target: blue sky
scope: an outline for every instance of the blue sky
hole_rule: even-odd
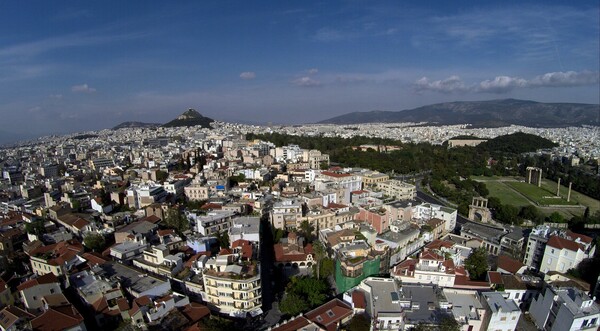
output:
[[[0,10],[0,131],[31,135],[109,128],[123,121],[166,122],[188,108],[195,108],[203,114],[219,120],[264,123],[310,123],[353,111],[400,110],[445,101],[517,98],[548,102],[599,103],[599,1],[552,2],[502,1],[329,1],[325,2],[293,1],[1,1]]]

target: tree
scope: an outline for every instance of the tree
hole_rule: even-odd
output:
[[[186,216],[177,209],[172,207],[167,213],[164,220],[164,225],[168,228],[174,229],[179,235],[183,235],[185,231],[189,230],[189,221]]]
[[[210,316],[212,317],[201,319],[200,323],[202,326],[201,330],[214,331],[225,331],[234,329],[234,323],[231,321],[220,317]]]
[[[521,208],[519,215],[521,217],[524,219],[532,221],[539,224],[539,220],[542,218],[540,213],[537,208],[533,205],[528,205]]]
[[[306,238],[308,242],[312,242],[313,234],[314,230],[315,230],[312,224],[306,220],[303,220],[300,226],[300,230],[305,238]]]
[[[333,259],[326,257],[320,261],[320,276],[324,279],[325,279],[334,273],[335,269],[335,263]]]
[[[282,304],[287,300],[301,301],[308,306],[306,308],[312,308],[320,305],[324,303],[328,296],[329,286],[326,281],[312,277],[292,277],[286,289],[286,296],[281,303]],[[290,308],[288,313],[292,315],[297,315],[290,312],[295,312],[291,307],[297,307],[301,304],[295,303],[293,306],[291,302],[285,302]],[[282,313],[284,308],[280,306]]]
[[[227,231],[226,230],[217,233],[217,241],[218,241],[221,248],[226,248],[230,247],[230,239]]]
[[[464,264],[466,269],[469,273],[470,278],[473,280],[481,280],[485,278],[486,273],[488,270],[487,251],[483,248],[477,248],[472,252],[470,256],[466,259]]]
[[[291,316],[295,316],[309,309],[307,302],[303,298],[298,295],[294,293],[287,293],[284,298],[280,303],[279,307],[282,312]]]
[[[460,331],[461,328],[459,323],[452,317],[448,316],[441,319],[439,327],[439,331]]]
[[[103,235],[98,233],[90,233],[84,237],[84,245],[95,252],[100,252],[104,250],[106,243],[106,241]]]
[[[161,170],[157,170],[156,173],[156,178],[157,182],[164,182],[168,177],[168,173],[164,171]]]
[[[557,212],[553,212],[548,218],[550,222],[555,223],[561,223],[564,221],[564,217],[559,213]]]
[[[320,279],[320,268],[322,259],[326,256],[325,248],[323,246],[321,242],[317,240],[313,244],[312,248],[314,253],[316,262],[317,262],[316,267],[317,279]],[[303,221],[305,222],[308,223],[307,221]]]
[[[27,233],[32,234],[39,236],[46,232],[45,229],[44,225],[44,221],[40,220],[36,220],[28,224],[27,222],[25,225],[25,229]]]
[[[371,322],[370,318],[364,314],[356,314],[350,321],[348,325],[347,326],[347,330],[350,331],[369,331]]]

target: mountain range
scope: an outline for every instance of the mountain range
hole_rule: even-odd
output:
[[[397,111],[380,111],[354,112],[321,121],[320,124],[344,124],[377,123],[426,122],[429,124],[442,125],[470,124],[474,127],[499,127],[513,125],[519,125],[533,127],[559,127],[589,125],[600,126],[600,105],[594,104],[564,103],[544,103],[526,100],[508,99],[480,101],[462,101],[434,104],[407,110]]]

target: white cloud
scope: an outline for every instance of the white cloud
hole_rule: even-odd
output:
[[[36,113],[42,110],[43,109],[39,106],[34,106],[36,107],[33,107],[29,109],[28,108],[28,112],[32,113]]]
[[[467,90],[464,83],[459,76],[453,75],[443,80],[429,81],[428,77],[423,77],[416,81],[414,85],[417,91],[429,90],[432,91],[444,93],[463,92]]]
[[[530,84],[526,80],[518,77],[498,76],[491,80],[485,80],[481,82],[476,86],[471,89],[480,92],[505,93],[516,88],[526,87]]]
[[[89,86],[87,85],[89,84],[84,83],[84,84],[72,86],[71,91],[77,93],[91,93],[96,92],[96,89]]]
[[[255,78],[256,78],[256,74],[257,73],[248,71],[249,72],[242,72],[239,76],[241,79],[246,80],[251,80]]]
[[[536,77],[530,81],[530,86],[535,87],[561,87],[578,86],[598,84],[600,81],[600,74],[597,72],[593,72],[585,70],[580,72],[571,71],[563,72],[553,72],[544,74]]]
[[[309,75],[313,75],[318,73],[320,71],[316,68],[312,68],[307,71]]]
[[[294,85],[304,87],[312,87],[319,86],[320,84],[320,82],[307,76],[306,76],[293,80],[292,82]]]
[[[580,72],[571,71],[563,72],[552,72],[537,76],[530,80],[519,77],[501,76],[497,76],[493,79],[485,80],[471,85],[467,85],[457,76],[451,76],[443,80],[430,81],[426,76],[416,81],[413,86],[418,91],[425,91],[425,90],[444,93],[465,92],[496,93],[506,93],[515,89],[528,88],[561,87],[572,87],[590,85],[597,85],[600,81],[600,73],[585,70]]]
[[[59,100],[63,98],[63,95],[61,94],[50,94],[49,96],[50,98],[55,100]]]

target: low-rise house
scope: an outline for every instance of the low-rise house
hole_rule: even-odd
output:
[[[240,217],[238,218],[234,218],[232,226],[228,230],[229,237],[231,242],[241,239],[251,241],[258,245],[260,242],[259,230],[260,230],[260,217]]]
[[[39,275],[43,275],[48,273],[52,273],[56,276],[65,276],[68,270],[74,266],[84,263],[86,261],[77,255],[83,252],[83,246],[75,240],[70,241],[65,241],[50,245],[42,246],[32,250],[29,252],[30,260],[33,272]]]
[[[85,325],[83,317],[72,304],[68,304],[60,306],[52,307],[48,309],[41,315],[31,320],[31,326],[34,331],[85,331],[87,330]]]
[[[6,307],[14,304],[14,297],[12,296],[11,289],[4,280],[0,278],[0,308]]]
[[[127,240],[119,244],[110,247],[110,255],[116,259],[122,261],[129,261],[137,257],[143,253],[149,246],[145,238],[138,234],[136,235],[130,235]]]
[[[342,301],[338,299],[334,299],[310,311],[304,315],[306,318],[324,330],[329,331],[334,331],[340,329],[340,327],[350,321],[353,315],[353,311],[352,308]]]
[[[142,253],[142,257],[133,260],[133,265],[141,269],[163,276],[171,276],[180,272],[183,268],[183,262],[184,254],[180,252],[174,254],[170,254],[169,250],[165,245],[161,244],[161,245],[152,246],[146,249]]]
[[[502,292],[485,292],[481,294],[482,301],[485,305],[486,313],[484,318],[483,325],[487,330],[491,329],[496,330],[516,330],[517,324],[521,315],[521,311],[517,305],[513,300],[505,298]]]
[[[455,267],[453,259],[446,259],[442,256],[430,251],[425,251],[419,255],[419,259],[409,259],[400,263],[392,269],[392,274],[394,278],[399,280],[403,283],[414,284],[434,284],[443,287],[453,287],[455,280]]]
[[[20,284],[17,288],[20,300],[27,309],[33,312],[41,311],[43,305],[42,298],[46,295],[56,294],[62,292],[58,278],[52,273],[48,273]]]
[[[407,329],[413,328],[419,325],[432,326],[437,326],[446,318],[453,318],[448,301],[440,287],[428,285],[403,285],[398,292],[398,301],[403,309],[404,315],[404,328]]]
[[[36,317],[32,314],[15,306],[10,305],[6,307],[0,311],[0,330],[5,331],[14,331],[25,330],[28,326],[29,321]]]
[[[448,301],[453,318],[462,326],[461,330],[478,331],[484,331],[488,330],[482,324],[485,317],[486,311],[482,303],[479,292],[472,290],[467,290],[444,288],[443,292]]]
[[[361,282],[358,286],[345,293],[343,297],[344,301],[350,304],[355,310],[364,308],[365,313],[370,317],[372,329],[383,330],[402,330],[404,327],[404,309],[401,304],[399,295],[400,289],[399,284],[391,278],[386,278],[368,277]]]
[[[96,276],[111,280],[118,280],[120,283],[122,288],[132,296],[136,298],[144,296],[148,296],[152,298],[164,296],[166,294],[171,290],[170,282],[156,277],[141,273],[137,270],[131,268],[116,262],[108,262],[97,266],[94,270]]]
[[[497,271],[504,274],[523,274],[527,268],[523,263],[508,256],[504,255],[499,255],[497,262]]]
[[[143,219],[138,220],[127,225],[115,231],[114,235],[115,237],[115,241],[117,244],[129,240],[131,235],[135,236],[139,234],[147,240],[157,231],[158,227],[157,222],[153,222],[147,219],[159,221],[159,219],[155,216],[150,216]]]

